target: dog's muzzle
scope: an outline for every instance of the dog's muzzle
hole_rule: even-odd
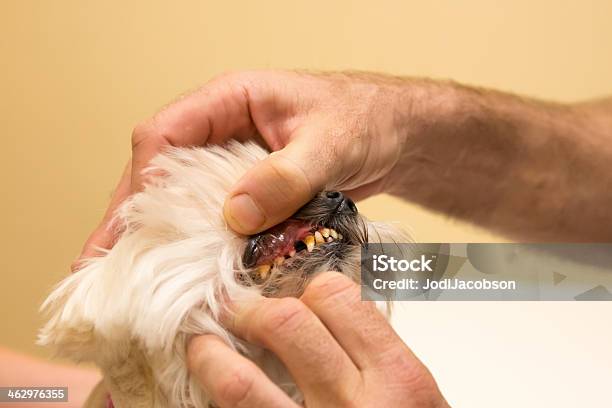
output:
[[[337,191],[325,191],[318,194],[286,221],[258,234],[249,237],[242,258],[244,267],[256,269],[258,279],[265,279],[272,268],[279,267],[296,256],[304,257],[316,250],[319,255],[324,254],[328,257],[334,256],[340,257],[343,245],[358,245],[364,242],[365,236],[356,205],[350,198]]]

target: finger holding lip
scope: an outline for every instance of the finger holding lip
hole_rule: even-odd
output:
[[[213,335],[200,335],[191,340],[188,347],[187,362],[191,374],[196,377],[203,389],[207,391],[218,406],[222,408],[231,407],[275,408],[296,407],[298,406],[278,387],[251,361],[232,349],[219,338]]]
[[[337,272],[326,272],[315,277],[306,288],[301,299],[321,320],[360,369],[377,368],[400,355],[416,366],[421,364],[393,329],[386,319],[375,306],[374,302],[361,301],[361,288],[345,275]]]
[[[249,342],[260,345],[276,354],[288,369],[298,386],[310,400],[306,403],[325,403],[332,406],[341,406],[352,399],[360,392],[362,385],[359,370],[324,325],[311,310],[297,298],[285,298],[279,299],[263,298],[257,301],[249,303],[234,304],[234,314],[229,325],[235,334]]]

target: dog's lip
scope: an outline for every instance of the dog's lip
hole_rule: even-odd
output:
[[[293,256],[298,252],[305,250],[309,252],[313,250],[315,245],[319,245],[328,243],[338,239],[342,239],[343,235],[332,228],[324,226],[313,224],[303,220],[292,218],[286,221],[258,234],[249,237],[244,251],[242,260],[245,268],[252,268],[262,265],[266,265],[282,263],[285,258],[289,258]]]
[[[273,262],[277,257],[288,255],[294,248],[295,244],[305,238],[311,231],[314,227],[309,223],[295,219],[289,219],[284,222],[258,234],[249,236],[243,257],[243,265],[248,268],[267,263]]]

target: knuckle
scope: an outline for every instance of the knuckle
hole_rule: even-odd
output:
[[[133,148],[138,146],[144,140],[149,137],[153,134],[153,127],[149,121],[145,121],[140,123],[135,126],[132,132],[131,140]]]
[[[336,303],[339,300],[346,302],[352,302],[360,299],[360,293],[358,285],[351,280],[346,276],[337,272],[326,272],[318,275],[308,284],[302,296],[302,300],[307,304],[316,304],[324,302],[332,302]]]
[[[237,76],[241,75],[242,71],[232,70],[227,70],[225,71],[220,73],[214,76],[210,81],[211,83],[233,81]]]
[[[214,356],[214,353],[218,350],[218,346],[220,339],[211,334],[205,334],[203,335],[198,335],[190,340],[187,345],[187,350],[186,360],[188,369],[192,372],[198,372],[200,368],[209,363]]]
[[[252,75],[251,71],[239,70],[228,70],[217,75],[212,78],[208,83],[203,86],[211,88],[221,85],[225,86],[228,85],[240,85],[246,83]]]
[[[397,350],[397,352],[389,353],[386,373],[393,373],[392,378],[389,380],[409,389],[415,390],[431,387],[431,376],[425,366],[413,357],[407,353]]]
[[[82,268],[83,264],[83,260],[80,258],[75,260],[71,263],[70,268],[71,273],[75,273],[79,271]]]
[[[277,336],[286,333],[291,333],[309,319],[310,312],[306,305],[298,299],[294,298],[281,298],[274,301],[266,302],[261,313],[261,323],[260,328],[262,336]]]
[[[134,150],[145,141],[153,139],[170,140],[170,133],[166,131],[162,130],[158,122],[157,117],[153,118],[140,123],[135,126],[132,132],[131,140],[132,150]]]
[[[214,386],[213,395],[217,396],[218,402],[222,402],[224,406],[234,407],[247,406],[254,387],[256,371],[251,367],[246,365],[239,367],[234,367],[221,374],[217,382]]]

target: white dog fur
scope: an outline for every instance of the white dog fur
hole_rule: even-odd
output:
[[[99,257],[89,259],[81,270],[62,281],[41,307],[50,318],[40,333],[39,343],[54,347],[59,354],[78,361],[93,361],[103,371],[105,387],[110,392],[115,407],[209,407],[210,400],[187,371],[185,359],[188,340],[193,334],[212,333],[251,358],[278,384],[297,401],[302,397],[279,361],[271,354],[239,341],[218,322],[223,306],[220,293],[232,300],[254,298],[262,289],[256,285],[248,287],[237,279],[237,274],[245,272],[241,258],[247,239],[228,228],[222,216],[223,202],[230,189],[243,174],[258,161],[264,159],[268,153],[256,144],[243,145],[235,142],[223,147],[195,148],[173,148],[153,159],[144,191],[131,197],[118,210],[114,224],[120,227],[120,237],[112,249]],[[382,225],[376,225],[377,239],[383,239],[398,234]],[[343,268],[356,273],[359,260],[358,255]]]

